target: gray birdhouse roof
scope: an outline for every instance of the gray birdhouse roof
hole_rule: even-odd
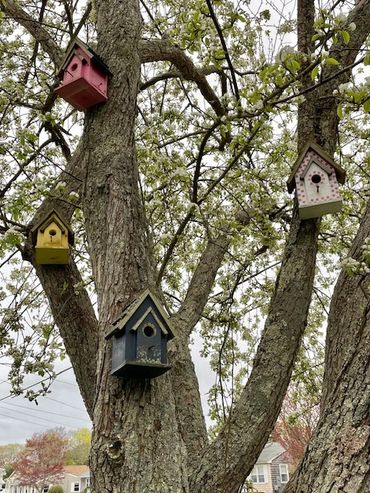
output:
[[[74,234],[69,224],[62,215],[61,213],[54,209],[52,209],[36,223],[31,230],[31,234],[33,243],[35,246],[37,239],[37,234],[40,229],[42,233],[52,222],[56,223],[63,233],[67,232],[68,236],[68,241],[70,245],[74,245]]]
[[[60,67],[57,74],[59,78],[62,76],[63,72],[67,67],[74,54],[75,54],[76,48],[81,48],[94,63],[95,65],[110,76],[113,76],[108,67],[104,62],[88,45],[83,42],[77,37],[67,48],[66,54]]]
[[[289,193],[292,193],[295,187],[295,176],[300,165],[309,151],[312,150],[330,165],[334,168],[338,182],[344,185],[346,173],[344,169],[338,165],[328,153],[320,146],[314,142],[310,142],[305,146],[300,155],[294,164],[293,169],[289,178],[287,182],[287,186]],[[318,163],[323,169],[328,170],[320,163]]]
[[[126,308],[121,315],[113,324],[111,329],[107,334],[105,338],[108,339],[114,335],[124,330],[127,323],[134,315],[144,302],[148,299],[149,303],[146,311],[130,330],[136,330],[150,313],[152,315],[160,327],[163,333],[166,334],[169,340],[174,337],[174,331],[170,323],[168,315],[162,306],[162,305],[158,298],[147,288],[143,293],[130,304]],[[156,309],[160,313],[160,318],[156,313]]]

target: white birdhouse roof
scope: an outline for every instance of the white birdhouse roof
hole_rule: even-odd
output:
[[[335,171],[338,183],[344,184],[345,178],[346,173],[344,169],[338,165],[328,153],[320,146],[314,142],[310,142],[305,146],[300,155],[294,164],[293,169],[287,183],[289,194],[293,191],[296,185],[295,181],[295,177],[298,169],[308,152],[312,151],[322,159],[317,163],[317,164],[324,169],[327,173],[331,173],[331,167],[333,167]],[[306,168],[302,174],[304,176],[308,170],[311,164],[311,161],[309,161]],[[327,163],[325,165],[321,160],[323,160]]]
[[[174,336],[174,331],[170,323],[168,315],[162,306],[162,305],[158,298],[147,288],[143,293],[130,304],[126,308],[121,315],[113,324],[111,329],[107,334],[105,338],[108,339],[114,335],[124,330],[126,324],[131,319],[148,297],[149,300],[147,309],[145,312],[132,328],[132,330],[136,330],[149,314],[153,316],[163,333],[167,335],[168,339],[172,339]],[[164,323],[160,320],[163,319]]]

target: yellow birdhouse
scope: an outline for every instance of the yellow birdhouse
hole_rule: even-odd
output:
[[[73,245],[74,237],[72,230],[68,224],[57,211],[53,210],[48,214],[31,230],[35,254],[35,262],[38,264],[68,264],[70,256],[70,245]]]

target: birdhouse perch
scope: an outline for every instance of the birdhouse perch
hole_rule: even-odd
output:
[[[345,180],[345,172],[339,165],[338,166],[327,152],[315,143],[309,143],[305,147],[296,162],[287,183],[289,193],[296,189],[300,219],[306,219],[318,217],[326,214],[339,212],[341,209],[342,201],[339,192],[338,183],[344,184]]]

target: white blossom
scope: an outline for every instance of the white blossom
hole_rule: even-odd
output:
[[[282,48],[276,57],[276,61],[279,62],[284,63],[287,59],[289,55],[294,53],[295,51],[293,47],[288,45],[283,47]]]
[[[339,93],[342,94],[348,89],[352,86],[351,85],[350,83],[343,83],[339,85],[338,88]]]
[[[15,239],[15,240],[20,242],[24,240],[24,236],[20,230],[15,226],[11,226],[4,234],[3,239],[6,241],[10,239]]]
[[[346,16],[344,13],[341,13],[337,15],[336,20],[340,22],[340,23],[344,23],[345,22],[347,17]]]
[[[58,182],[55,188],[56,192],[57,191],[63,192],[64,191],[66,187],[66,183],[64,182]]]
[[[256,102],[253,107],[255,110],[259,110],[263,109],[264,105],[263,101],[260,100]]]
[[[186,169],[180,168],[181,167],[177,168],[173,171],[173,175],[176,177],[181,178],[186,178],[188,177],[188,173],[187,173]]]
[[[72,191],[72,193],[71,191],[68,197],[71,202],[77,202],[79,199],[79,194],[76,192]]]
[[[342,268],[348,272],[349,273],[355,273],[358,269],[360,265],[360,263],[354,259],[350,257],[343,259],[343,261],[341,263]]]
[[[348,30],[353,32],[354,31],[355,31],[357,26],[356,25],[354,22],[351,22],[348,26]]]
[[[337,96],[339,93],[340,92],[336,89],[334,89],[332,93],[334,95],[332,96]]]

